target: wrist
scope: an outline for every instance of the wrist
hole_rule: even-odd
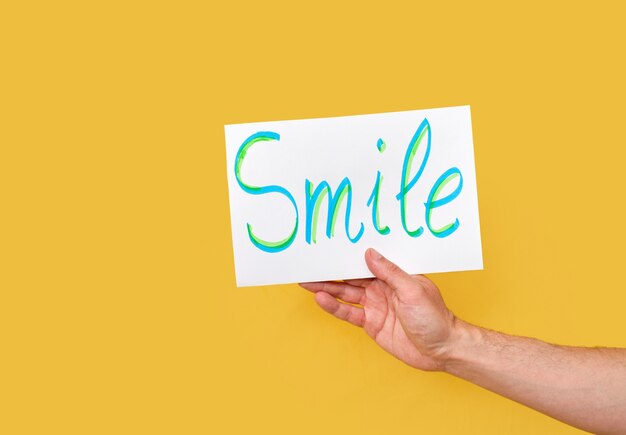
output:
[[[470,360],[472,353],[480,349],[480,345],[482,338],[481,328],[455,317],[449,339],[445,349],[442,355],[442,371],[450,374],[454,374],[457,368]]]

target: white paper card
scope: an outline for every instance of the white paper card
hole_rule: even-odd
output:
[[[470,110],[469,106],[446,108],[328,118],[226,125],[227,166],[233,243],[237,286],[245,286],[371,277],[364,260],[364,252],[372,246],[409,273],[426,273],[483,269]]]

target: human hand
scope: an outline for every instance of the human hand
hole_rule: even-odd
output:
[[[457,321],[453,314],[446,306],[438,289],[432,281],[422,275],[411,276],[373,249],[368,249],[365,255],[366,264],[376,278],[351,280],[340,282],[321,282],[301,283],[300,286],[315,293],[315,300],[323,309],[338,318],[360,327],[385,350],[409,365],[424,370],[443,370],[453,341]]]
[[[626,349],[614,348],[589,348],[553,345],[533,338],[514,336],[478,327],[458,319],[448,310],[435,284],[423,275],[411,276],[373,250],[368,248],[365,257],[368,266],[375,278],[330,282],[302,283],[301,286],[315,293],[316,302],[326,311],[363,329],[385,350],[409,365],[422,370],[442,370],[574,426],[593,433],[626,434]]]

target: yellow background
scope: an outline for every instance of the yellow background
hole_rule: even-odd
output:
[[[471,104],[472,111],[485,271],[433,275],[451,309],[463,319],[491,328],[574,345],[626,346],[624,258],[626,212],[624,206],[625,121],[624,11],[601,1],[582,8],[583,2],[538,3],[358,2],[174,2],[6,2],[1,6],[0,183],[0,433],[336,434],[341,433],[379,434],[560,434],[578,431],[451,376],[414,371],[383,352],[359,330],[320,311],[309,294],[294,285],[239,289],[235,288],[227,194],[223,124],[231,123],[345,115]]]

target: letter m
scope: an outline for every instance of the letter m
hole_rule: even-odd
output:
[[[347,198],[345,217],[345,229],[347,237],[352,243],[356,243],[361,237],[364,231],[364,226],[361,222],[360,228],[356,236],[351,237],[349,231],[349,227],[352,199],[352,186],[349,179],[346,176],[341,182],[334,193],[327,181],[323,180],[314,190],[313,185],[307,178],[305,182],[306,218],[306,230],[305,235],[307,244],[316,243],[317,225],[320,205],[324,197],[328,197],[328,209],[326,229],[326,236],[331,239],[334,235],[335,224],[338,216],[338,210],[342,202]]]

